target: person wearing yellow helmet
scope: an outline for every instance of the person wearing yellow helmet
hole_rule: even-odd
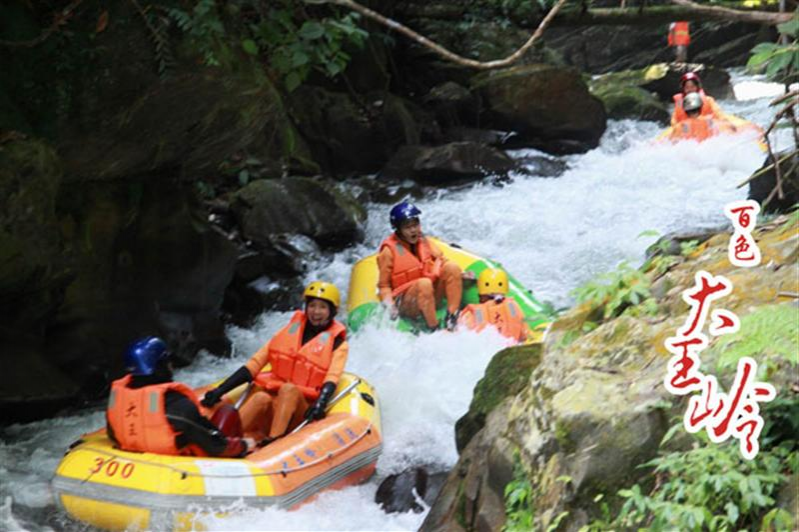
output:
[[[240,368],[218,387],[207,392],[202,401],[203,406],[211,407],[220,401],[223,395],[239,385],[256,380],[257,387],[240,409],[244,432],[253,432],[263,437],[267,443],[284,435],[291,428],[305,420],[323,419],[327,405],[332,397],[347,360],[348,352],[345,327],[334,318],[340,305],[340,293],[334,284],[315,280],[304,290],[305,309],[296,311],[287,325],[279,331]],[[272,368],[267,372],[262,372],[268,363]]]
[[[480,304],[468,304],[461,313],[459,320],[459,325],[479,332],[489,326],[495,327],[501,334],[518,342],[523,342],[528,338],[530,331],[529,327],[524,320],[524,315],[518,304],[511,298],[507,297],[509,289],[509,280],[506,272],[500,269],[487,268],[478,276],[477,285]]]

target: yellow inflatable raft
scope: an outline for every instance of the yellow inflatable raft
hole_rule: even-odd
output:
[[[240,459],[170,456],[122,451],[114,447],[103,429],[84,436],[70,447],[57,469],[52,484],[56,502],[72,517],[96,527],[111,530],[149,529],[197,529],[196,517],[202,512],[217,511],[238,501],[255,508],[273,506],[290,509],[324,490],[338,488],[364,481],[374,472],[382,444],[379,408],[374,390],[369,384],[353,375],[344,373],[336,394],[346,392],[330,409],[324,419],[312,423]],[[234,398],[243,391],[243,386],[227,395]]]

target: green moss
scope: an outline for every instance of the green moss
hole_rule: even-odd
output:
[[[761,368],[784,361],[793,366],[799,365],[799,350],[796,345],[799,338],[799,308],[790,302],[762,307],[741,318],[741,328],[737,333],[719,337],[708,351],[708,355],[716,358],[717,370],[721,371],[735,368],[739,359],[743,357],[751,357],[762,363]]]
[[[499,352],[493,357],[486,370],[485,376],[477,383],[472,401],[468,413],[456,422],[456,445],[459,450],[463,449],[475,434],[484,426],[487,415],[506,398],[518,394],[527,386],[531,373],[540,364],[542,348],[540,344],[533,345],[512,347]]]

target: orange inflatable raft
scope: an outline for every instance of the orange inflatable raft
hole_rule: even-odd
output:
[[[224,512],[225,507],[242,502],[249,507],[260,508],[271,506],[289,509],[295,507],[324,490],[340,488],[362,482],[373,474],[382,446],[379,406],[375,392],[369,384],[354,375],[344,373],[334,397],[340,398],[329,408],[327,416],[240,459],[173,456],[128,452],[117,449],[102,430],[84,436],[70,447],[56,470],[52,484],[55,500],[71,517],[99,528],[112,530],[151,529],[198,529],[197,517],[208,512]],[[233,398],[243,392],[243,386],[227,395]]]

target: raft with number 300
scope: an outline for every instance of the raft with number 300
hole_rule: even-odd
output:
[[[381,307],[377,293],[378,272],[376,253],[357,262],[351,272],[348,296],[348,327],[354,331],[362,327],[367,323],[380,319]],[[555,312],[550,306],[541,303],[516,279],[509,275],[509,295],[518,303],[533,334],[527,343],[539,343],[543,341],[545,334],[554,318]],[[464,272],[472,272],[476,279],[485,268],[499,268],[504,270],[500,264],[465,250],[454,244],[447,244],[435,237],[426,237],[440,250],[447,259],[456,262]],[[462,306],[479,302],[476,283],[468,281],[464,281]],[[400,331],[417,331],[420,324],[401,317],[394,322]],[[437,310],[439,321],[443,320],[445,310],[443,303]]]
[[[238,459],[156,455],[151,453],[126,452],[114,447],[104,430],[86,435],[72,445],[57,468],[52,484],[56,501],[71,517],[99,528],[111,530],[149,529],[203,529],[197,519],[205,512],[224,512],[224,508],[241,501],[248,507],[259,508],[273,506],[289,509],[295,507],[324,490],[340,488],[362,482],[373,474],[382,446],[379,406],[373,387],[356,376],[344,373],[339,383],[337,393],[355,385],[333,405],[324,419],[310,423],[293,433]],[[233,399],[243,391],[243,386],[227,395]]]

